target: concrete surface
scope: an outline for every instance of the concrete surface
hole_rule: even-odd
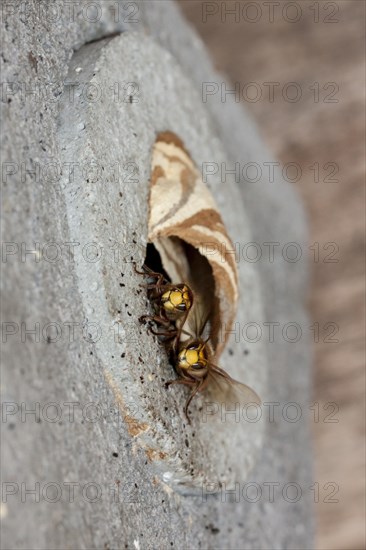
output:
[[[3,284],[4,357],[3,392],[4,409],[3,490],[4,548],[311,548],[312,532],[310,503],[311,463],[306,417],[295,423],[277,417],[274,422],[242,423],[218,422],[213,428],[197,419],[190,430],[181,416],[182,391],[165,392],[162,384],[169,366],[160,345],[134,320],[149,306],[132,269],[131,256],[143,260],[146,238],[149,153],[156,132],[170,127],[188,144],[196,162],[271,159],[247,116],[235,105],[201,101],[201,82],[218,80],[200,44],[170,2],[136,3],[138,23],[122,22],[132,8],[119,3],[118,18],[107,1],[100,4],[100,20],[91,23],[91,12],[75,10],[74,17],[57,1],[54,16],[39,12],[39,3],[29,2],[25,13],[19,4],[11,5],[4,17],[3,86],[3,234],[6,241]],[[301,206],[293,191],[277,178],[274,184],[222,183],[218,173],[209,182],[234,242],[305,242],[306,233]],[[309,394],[309,349],[305,337],[295,344],[280,340],[268,344],[263,336],[256,344],[233,338],[222,359],[223,366],[232,374],[258,387],[264,401],[306,405]],[[274,262],[239,262],[242,297],[238,324],[250,322],[308,322],[302,305],[307,281],[303,262],[289,263],[276,254]],[[303,493],[296,503],[282,495],[287,483],[297,483]],[[263,492],[258,499],[246,493],[249,481]],[[267,490],[271,482],[280,488],[273,503]],[[83,45],[125,30],[125,35]],[[33,335],[24,335],[24,329],[34,329]],[[25,255],[25,248],[37,251]]]

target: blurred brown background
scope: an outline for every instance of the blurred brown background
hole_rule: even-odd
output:
[[[311,234],[309,244],[319,243],[319,262],[314,261],[314,252],[309,250],[312,284],[309,307],[313,321],[320,323],[320,341],[315,343],[314,400],[319,402],[320,422],[312,423],[315,445],[315,465],[314,480],[320,485],[320,502],[314,505],[317,519],[317,549],[362,550],[365,546],[365,515],[364,378],[365,357],[364,340],[364,207],[364,104],[364,45],[365,5],[364,0],[272,2],[273,18],[271,23],[268,2],[204,2],[200,0],[181,0],[179,4],[183,12],[202,37],[217,69],[242,86],[250,82],[256,82],[264,93],[258,102],[240,100],[256,120],[264,139],[282,163],[295,162],[302,167],[302,176],[296,185],[304,201],[308,214]],[[288,82],[296,82],[300,87],[303,97],[297,103],[282,97],[282,91]],[[323,502],[324,496],[332,491],[331,485],[322,493],[322,487],[329,482],[339,484],[338,503]],[[333,409],[322,410],[323,405],[333,401],[339,406],[338,423],[323,422]],[[277,82],[272,103],[265,82]],[[239,22],[226,12],[237,9],[239,3]],[[332,256],[335,247],[322,248],[328,243],[334,243],[340,250]],[[334,325],[323,326],[334,322],[339,329],[338,334],[330,334]],[[314,163],[319,163],[319,178],[315,177]],[[295,89],[288,88],[288,96],[295,94]],[[339,339],[338,343],[328,342],[330,338]],[[338,259],[336,263],[328,263],[331,258]],[[217,14],[204,15],[217,9]]]

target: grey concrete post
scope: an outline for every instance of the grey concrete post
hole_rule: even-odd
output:
[[[302,253],[306,246],[306,222],[297,196],[276,172],[272,182],[266,170],[273,160],[241,106],[222,100],[221,94],[202,95],[208,84],[225,82],[212,68],[201,43],[180,16],[173,2],[53,2],[52,7],[34,1],[3,4],[2,98],[3,338],[2,414],[3,448],[2,506],[3,548],[311,548],[312,544],[311,485],[311,454],[307,424],[310,377],[308,322],[303,306],[308,276]],[[149,306],[132,267],[131,257],[143,262],[147,240],[148,192],[151,148],[157,132],[167,129],[181,136],[201,170],[208,161],[219,167],[208,182],[237,250],[241,296],[237,325],[221,361],[232,375],[259,389],[264,404],[258,419],[223,416],[214,424],[205,421],[197,403],[191,428],[182,415],[183,389],[164,390],[164,381],[173,375],[163,348],[136,320]],[[256,183],[248,181],[242,168],[252,162],[262,169]],[[239,163],[237,178],[224,174]],[[255,262],[250,254],[255,248],[262,255]],[[256,339],[246,329],[260,330]]]

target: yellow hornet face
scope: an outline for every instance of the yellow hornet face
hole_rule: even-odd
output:
[[[190,308],[192,304],[192,295],[190,290],[187,285],[180,285],[172,286],[172,288],[164,293],[161,297],[161,301],[163,306],[166,311],[171,312],[187,312]]]
[[[181,350],[178,355],[178,366],[182,369],[186,370],[191,369],[203,369],[207,368],[208,362],[207,357],[205,351],[205,342],[194,342],[187,347]]]

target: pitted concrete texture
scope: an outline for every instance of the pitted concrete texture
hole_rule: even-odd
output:
[[[8,496],[2,506],[4,548],[308,548],[312,547],[311,490],[311,452],[305,414],[294,423],[282,413],[289,401],[305,412],[309,398],[310,360],[305,330],[296,343],[280,337],[269,343],[263,329],[270,322],[307,326],[303,303],[308,276],[304,262],[285,262],[278,246],[272,261],[249,262],[243,255],[248,243],[294,242],[303,248],[306,241],[306,223],[296,194],[277,176],[272,184],[263,177],[254,185],[215,170],[207,181],[238,251],[241,298],[236,329],[220,362],[230,374],[256,388],[265,403],[258,421],[227,415],[205,423],[199,400],[192,406],[193,426],[187,426],[181,411],[186,395],[183,388],[164,389],[164,381],[172,377],[172,369],[161,346],[136,319],[150,307],[130,259],[142,263],[145,255],[151,148],[157,132],[168,129],[182,138],[199,168],[210,162],[217,166],[273,160],[258,137],[255,127],[238,105],[221,102],[219,94],[202,101],[202,83],[223,81],[212,69],[201,44],[170,2],[95,2],[100,8],[94,13],[88,3],[75,2],[71,13],[64,2],[54,2],[52,13],[29,1],[25,12],[20,3],[5,6],[3,21],[4,45],[2,59],[3,91],[2,106],[3,220],[6,260],[3,264],[3,319],[7,336],[4,346],[3,398],[7,415],[3,424],[3,487]],[[251,324],[263,330],[261,338],[243,337],[243,329]],[[268,419],[269,402],[278,404],[273,422]]]

